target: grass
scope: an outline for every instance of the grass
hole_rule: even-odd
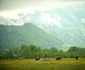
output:
[[[16,60],[0,60],[0,70],[85,70],[85,58],[81,58],[78,60],[73,59],[75,58],[65,58],[61,60],[57,60],[57,61],[54,59],[46,60],[42,59],[38,61],[34,60],[35,59],[30,59]]]

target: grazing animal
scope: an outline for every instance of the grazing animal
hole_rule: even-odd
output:
[[[76,60],[78,60],[78,55],[76,55]]]
[[[36,57],[35,60],[40,60],[40,57]]]
[[[58,56],[57,55],[56,60],[61,60],[61,58],[62,57]]]

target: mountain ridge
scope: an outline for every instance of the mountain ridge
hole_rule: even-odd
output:
[[[19,47],[24,44],[26,45],[30,45],[32,44],[42,47],[43,48],[47,47],[45,48],[56,47],[59,49],[61,49],[63,42],[62,42],[56,38],[56,39],[44,31],[39,28],[33,24],[31,23],[26,24],[28,23],[24,24],[26,25],[20,26],[13,26],[15,25],[10,26],[6,26],[2,25],[4,26],[0,25],[0,43],[1,41],[0,46],[0,52],[6,49],[10,49],[14,47]]]

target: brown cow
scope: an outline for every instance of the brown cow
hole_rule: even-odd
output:
[[[57,55],[56,60],[61,60],[61,58],[62,57],[58,56]]]

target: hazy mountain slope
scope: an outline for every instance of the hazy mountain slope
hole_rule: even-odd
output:
[[[77,3],[75,4],[70,5],[57,8],[50,9],[45,11],[33,10],[34,13],[33,14],[31,13],[26,12],[28,11],[24,12],[18,13],[19,18],[17,19],[13,19],[2,17],[0,17],[0,24],[9,25],[22,25],[25,23],[23,22],[28,22],[28,21],[34,24],[45,31],[46,32],[56,38],[62,41],[62,43],[63,41],[65,45],[63,46],[64,50],[66,45],[68,46],[69,44],[70,46],[73,45],[84,47],[85,45],[85,3]],[[6,32],[5,29],[4,32]],[[21,36],[20,38],[22,38]]]
[[[28,23],[22,26],[13,26],[15,25],[8,26],[4,25],[0,25],[0,51],[1,53],[4,49],[5,50],[15,47],[21,47],[19,46],[23,44],[30,45],[32,44],[37,45],[43,48],[58,47],[56,48],[61,49],[62,48],[62,44],[63,44],[61,41],[56,38],[53,37],[42,30],[36,26],[30,23]]]
[[[21,13],[20,14],[24,16],[22,17],[28,17],[30,18],[30,22],[32,22],[39,27],[48,33],[52,35],[57,38],[58,38],[64,42],[66,44],[74,45],[79,46],[85,46],[85,42],[84,44],[85,40],[85,5],[83,2],[82,4],[72,5],[59,8],[57,8],[41,12],[42,11],[35,11],[35,12],[34,14],[30,14],[28,13],[24,15],[25,14]]]

